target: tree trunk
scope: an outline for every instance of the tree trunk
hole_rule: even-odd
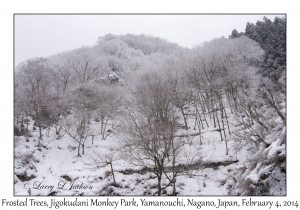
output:
[[[194,126],[194,130],[196,130],[196,127],[198,116],[197,108],[198,110],[197,105],[197,96],[195,96],[194,99],[194,105],[196,110],[195,115],[195,121]]]
[[[201,113],[203,114],[205,122],[206,122],[206,126],[209,127],[206,119],[205,112],[205,108],[203,104],[204,102],[203,103],[204,99],[202,99],[202,94],[199,95],[199,96],[201,107]]]
[[[21,125],[21,127],[24,127],[24,113],[22,112]],[[19,115],[18,113],[17,124],[19,120]]]
[[[201,109],[204,114],[206,110],[205,111],[204,103],[205,99],[204,101],[204,97],[201,92],[198,94],[198,95]]]
[[[158,196],[162,195],[161,194],[161,189],[162,191],[161,184],[161,180],[163,171],[163,167],[161,163],[160,164],[160,159],[159,159],[155,157],[154,161],[157,168],[157,172],[156,172],[158,183]]]
[[[105,140],[106,139],[108,135],[106,135],[106,130],[107,124],[109,120],[109,118],[108,118],[104,120],[103,128],[102,139]]]
[[[173,194],[172,192],[173,196],[176,196],[176,177],[173,182]],[[173,174],[173,176],[174,176],[174,175]]]
[[[185,127],[186,130],[188,130],[187,120],[187,116],[186,118],[183,107],[180,107],[180,110],[183,116]]]
[[[199,115],[200,119],[199,117],[201,125],[202,126],[202,130],[204,130],[204,126],[202,120],[202,115],[199,111]]]
[[[80,156],[80,143],[78,143],[78,156]]]
[[[270,105],[275,109],[277,113],[284,123],[285,125],[286,123],[286,119],[283,114],[282,114],[280,110],[277,106],[276,103],[273,98],[274,98],[273,95],[269,89],[266,90],[269,92],[270,96],[269,98],[266,93],[263,93],[264,98],[265,98]]]
[[[219,132],[221,137],[221,141],[223,141],[222,133],[219,121],[218,116],[218,112],[216,112],[216,116],[219,129]]]
[[[39,133],[40,137],[38,138],[42,139],[42,129],[40,123],[38,127],[39,127]]]
[[[28,131],[29,127],[29,121],[28,114],[26,114],[27,116],[27,120],[26,125],[27,123],[26,127],[27,125],[27,133],[29,130]]]
[[[114,177],[114,172],[112,164],[112,162],[109,163],[111,167],[111,171],[114,183],[115,187],[116,186],[115,175]]]
[[[200,141],[200,145],[202,145],[202,139],[201,135],[202,135],[201,131],[201,127],[200,122],[201,122],[201,118],[199,117],[202,117],[198,115],[197,126],[198,126],[199,134]],[[200,118],[200,119],[199,120],[199,118]]]
[[[173,179],[174,179],[173,182],[173,195],[176,196],[176,184],[175,171],[176,157],[174,143],[174,139],[172,139],[172,151],[173,159],[172,163]]]
[[[196,130],[197,120],[198,116],[197,115],[197,111],[195,114],[195,121],[194,126],[194,130]]]
[[[210,93],[211,107],[212,112],[213,116],[214,124],[214,128],[218,126],[216,126],[216,121],[214,108],[213,99],[212,89],[210,89]]]
[[[41,131],[41,127],[40,122],[38,126],[39,128],[39,134],[38,143],[38,147],[42,146],[41,145],[42,134]]]
[[[210,111],[210,107],[208,94],[205,90],[206,100],[205,99],[206,103],[206,108],[209,115],[210,119],[212,119],[211,115],[209,109]]]
[[[226,148],[226,155],[228,155],[228,149],[227,142],[225,129],[223,119],[221,119],[223,129],[225,142]]]
[[[100,117],[101,121],[101,131],[100,131],[102,135],[103,131],[104,118],[102,116]]]
[[[161,176],[158,176],[158,196],[161,196]]]
[[[67,88],[67,86],[68,82],[66,81],[64,83],[63,90],[63,94],[64,96]]]
[[[199,122],[200,121],[202,128],[203,130],[204,128],[204,126],[203,126],[201,113],[199,111],[197,107],[196,108],[196,118]]]
[[[26,141],[28,141],[29,129],[29,121],[28,116],[27,114],[26,128]]]
[[[213,114],[212,112],[213,116],[214,128],[216,128],[215,112],[214,107],[215,106],[212,106],[212,110]]]
[[[209,127],[209,126],[206,119],[205,110],[206,112],[204,105],[203,106],[204,102],[204,99],[201,99],[205,97],[204,96],[203,97],[201,93],[198,95],[201,107],[201,113],[203,114],[207,127]],[[201,122],[203,125],[202,119],[202,115],[201,118]]]
[[[230,134],[231,134],[228,120],[228,118],[225,108],[224,111],[226,120],[229,133]]]
[[[37,116],[36,120],[38,125],[39,131],[39,140],[38,143],[40,147],[40,141],[42,138],[42,131],[41,124]]]
[[[82,144],[82,155],[84,155],[84,144]]]

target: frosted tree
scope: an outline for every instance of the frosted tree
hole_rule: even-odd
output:
[[[176,178],[180,172],[178,165],[177,158],[183,145],[179,139],[175,138],[175,134],[178,128],[178,121],[179,119],[176,113],[176,109],[173,103],[172,89],[170,84],[167,83],[166,79],[157,74],[149,73],[141,77],[140,82],[134,90],[134,105],[132,100],[126,111],[125,117],[119,126],[120,135],[119,136],[121,147],[122,157],[130,163],[134,165],[146,167],[150,170],[157,176],[158,188],[157,194],[161,195],[163,189],[171,185],[173,185],[175,191]],[[169,183],[163,187],[161,182],[164,175],[169,179]],[[167,175],[166,167],[168,164],[172,166],[172,175]]]
[[[285,71],[286,65],[286,17],[275,17],[274,21],[271,20],[264,16],[262,21],[258,20],[255,24],[248,22],[246,26],[245,33],[246,36],[255,41],[265,50],[264,57],[264,62],[261,63],[260,70],[259,72],[265,76],[272,77],[276,79],[280,78],[282,72]]]
[[[72,114],[72,116],[68,116],[65,120],[64,125],[66,133],[74,140],[78,143],[78,156],[80,156],[80,146],[82,149],[82,155],[84,155],[84,151],[85,141],[86,141],[88,137],[92,135],[92,131],[89,125],[90,116],[88,113],[80,112],[76,111],[78,112]]]
[[[196,113],[199,113],[199,117],[195,117],[200,119],[204,118],[206,122],[205,111],[208,112],[209,117],[213,120],[214,127],[217,127],[222,141],[224,140],[226,148],[226,154],[228,154],[227,140],[228,134],[231,134],[226,107],[229,105],[232,114],[234,105],[237,109],[237,100],[239,89],[243,89],[256,85],[256,79],[254,75],[258,69],[257,67],[262,58],[263,52],[259,45],[245,36],[233,39],[227,39],[223,38],[219,39],[215,39],[200,46],[194,50],[194,55],[192,60],[192,64],[187,72],[187,77],[195,93],[195,105]],[[199,124],[202,124],[202,129],[204,122],[201,120]]]
[[[85,167],[91,170],[98,170],[107,166],[110,166],[111,174],[113,179],[113,183],[116,187],[117,184],[115,180],[115,175],[113,167],[113,162],[118,159],[116,153],[101,153],[98,151],[93,151],[89,153],[89,159],[84,159]]]
[[[37,125],[39,129],[39,138],[38,145],[40,145],[40,139],[42,139],[42,134],[43,120],[48,120],[47,116],[43,116],[47,110],[47,105],[49,108],[49,96],[51,92],[51,82],[50,75],[51,69],[48,62],[45,58],[38,58],[30,59],[20,64],[17,68],[16,74],[19,79],[19,87],[22,89],[17,96],[24,102],[33,114]]]
[[[64,52],[66,53],[61,53],[51,57],[51,63],[53,70],[52,74],[53,78],[57,81],[57,89],[62,89],[62,92],[64,95],[67,89],[67,88],[71,81],[74,76],[74,71],[73,73],[71,64],[72,58],[68,52]]]
[[[255,89],[251,92],[244,92],[242,96],[238,99],[240,106],[239,110],[241,114],[238,119],[240,120],[242,127],[234,132],[235,138],[237,145],[237,151],[246,147],[252,158],[245,162],[246,171],[236,171],[237,182],[236,187],[232,194],[251,195],[286,195],[286,123],[285,110],[285,83],[284,72],[282,72],[282,77],[278,81],[262,78]]]
[[[112,129],[114,128],[119,119],[117,115],[118,111],[118,107],[121,105],[121,101],[120,88],[114,85],[106,85],[102,84],[102,85],[95,83],[85,84],[81,85],[75,89],[70,97],[70,102],[77,111],[89,113],[94,119],[95,121],[100,122],[100,127],[97,132],[94,132],[94,136],[101,134],[103,140],[105,140],[108,134],[106,129],[108,124],[110,123]]]
[[[82,47],[78,49],[77,49],[72,52],[72,60],[70,61],[71,69],[75,72],[76,78],[81,84],[83,84],[87,83],[92,80],[97,78],[99,76],[101,72],[105,71],[106,65],[106,63],[103,63],[101,59],[98,58],[97,54],[93,48],[86,47]]]
[[[106,129],[109,122],[111,123],[111,128],[113,129],[117,123],[119,118],[117,115],[120,104],[121,99],[117,90],[106,88],[108,87],[102,87],[104,88],[99,91],[99,102],[98,100],[99,105],[97,109],[95,110],[94,115],[97,121],[100,121],[100,133],[102,137],[103,140],[105,140],[108,134]]]

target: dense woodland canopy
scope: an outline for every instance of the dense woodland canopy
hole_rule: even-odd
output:
[[[256,24],[248,22],[246,26],[245,32],[238,33],[235,29],[230,36],[232,38],[238,37],[241,35],[245,35],[258,43],[264,51],[264,60],[261,64],[259,72],[264,76],[273,77],[278,79],[283,71],[285,71],[286,65],[286,19],[284,16],[283,18],[275,17],[274,22],[266,17],[264,17],[262,21],[257,21]]]
[[[132,164],[146,167],[154,173],[157,179],[157,194],[161,195],[164,188],[173,185],[173,195],[176,195],[176,178],[188,170],[179,166],[196,164],[201,160],[196,156],[198,151],[194,151],[192,158],[184,155],[184,142],[189,141],[189,136],[177,138],[180,131],[198,130],[199,145],[203,144],[202,132],[209,127],[218,131],[220,140],[224,142],[225,154],[233,156],[241,152],[249,153],[250,159],[243,160],[241,167],[237,168],[230,173],[234,180],[229,189],[229,195],[286,195],[286,31],[286,19],[277,17],[272,21],[266,18],[254,24],[248,22],[244,32],[233,31],[229,38],[215,38],[191,49],[183,48],[178,45],[154,36],[128,34],[124,35],[108,34],[99,38],[94,46],[89,47],[85,46],[44,58],[35,58],[27,60],[18,65],[15,70],[14,107],[14,128],[15,136],[25,136],[27,140],[33,131],[38,131],[38,147],[44,146],[45,131],[50,128],[56,129],[55,136],[58,140],[64,135],[69,135],[78,145],[77,149],[78,156],[83,156],[87,151],[85,144],[88,137],[100,135],[103,140],[107,138],[106,125],[112,125],[120,142],[119,156]],[[101,162],[101,155],[92,160],[105,165],[113,165],[113,156]],[[101,126],[96,131],[91,128],[91,121],[99,122]],[[168,183],[161,183],[162,177],[167,177]],[[33,126],[29,127],[30,120],[34,122]]]

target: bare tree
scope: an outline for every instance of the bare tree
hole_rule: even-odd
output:
[[[101,168],[103,168],[109,165],[110,166],[111,174],[113,178],[114,185],[116,186],[115,176],[113,167],[113,163],[117,158],[117,157],[116,153],[101,153],[98,151],[92,151],[92,153],[89,153],[89,159],[84,160],[85,165],[88,169],[93,170],[97,170]]]
[[[186,81],[184,81],[184,77],[180,76],[178,72],[174,70],[175,71],[169,71],[166,73],[167,81],[170,85],[173,91],[174,92],[170,93],[173,97],[172,100],[174,105],[179,109],[183,119],[185,129],[188,130],[188,115],[189,115],[188,111],[190,107],[190,104],[192,100],[192,90],[186,83]]]
[[[51,91],[50,84],[51,84],[50,75],[51,69],[48,62],[45,58],[38,58],[30,59],[22,63],[17,67],[17,71],[16,73],[18,78],[19,86],[22,89],[17,96],[30,108],[30,112],[32,112],[34,116],[36,123],[39,128],[39,138],[38,145],[40,145],[40,139],[42,139],[42,126],[43,114],[47,109]]]
[[[100,122],[100,133],[102,137],[103,140],[105,140],[108,134],[106,129],[109,122],[111,123],[112,129],[114,128],[119,119],[119,117],[115,114],[117,114],[117,110],[120,105],[121,101],[121,97],[118,89],[114,86],[108,86],[102,85],[104,86],[99,87],[97,91],[97,102],[96,100],[97,107],[94,113],[94,118],[98,121]]]
[[[54,57],[56,58],[52,57],[52,63],[51,61],[53,70],[52,74],[53,78],[59,83],[58,86],[60,89],[62,86],[62,93],[65,94],[65,90],[66,92],[68,86],[70,83],[73,76],[72,68],[71,67],[72,57],[67,53],[62,53],[57,55]]]
[[[90,117],[88,113],[81,112],[77,111],[77,112],[72,115],[74,116],[69,116],[65,121],[65,122],[64,126],[66,130],[66,133],[74,140],[78,143],[78,156],[80,156],[80,145],[82,148],[82,155],[84,155],[84,144],[88,137],[92,135],[92,130],[91,130],[88,122],[90,119]]]
[[[98,59],[96,52],[91,49],[87,47],[83,47],[78,49],[73,52],[72,60],[70,62],[71,68],[75,73],[77,79],[81,84],[85,84],[99,76],[101,72],[105,66],[102,61]]]
[[[251,89],[240,89],[237,99],[237,103],[238,105],[236,113],[237,117],[244,128],[243,130],[239,130],[234,134],[240,139],[244,139],[250,142],[253,142],[257,144],[262,142],[266,147],[268,144],[265,140],[268,134],[272,131],[274,126],[269,120],[274,115],[279,117],[282,121],[284,126],[286,125],[285,106],[285,99],[286,95],[285,88],[285,72],[283,72],[283,76],[279,81],[266,78],[261,78],[258,84],[258,87],[254,87]]]
[[[24,130],[26,135],[26,140],[27,140],[29,129],[29,116],[31,113],[31,107],[28,98],[25,93],[23,88],[21,75],[16,73],[15,78],[14,97],[14,117],[15,135],[19,135],[24,134]],[[26,123],[26,128],[25,126]]]
[[[158,188],[158,195],[161,195],[163,189],[171,185],[175,185],[178,172],[176,167],[177,163],[176,159],[182,145],[181,141],[174,136],[178,127],[178,120],[177,111],[173,103],[172,91],[171,87],[161,75],[155,74],[146,74],[141,79],[141,81],[134,92],[135,98],[135,105],[131,103],[130,107],[134,106],[134,110],[130,109],[127,109],[126,116],[119,126],[121,150],[124,159],[132,164],[145,167],[152,171],[157,176]],[[161,182],[164,174],[169,179],[169,183],[163,187]],[[167,176],[167,165],[169,164],[173,170],[172,176]]]
[[[140,114],[132,113],[129,111],[127,120],[122,122],[122,128],[123,132],[120,136],[122,148],[123,158],[132,164],[145,167],[152,171],[157,177],[158,185],[158,195],[161,195],[162,188],[161,183],[165,165],[172,160],[168,159],[172,156],[171,152],[172,144],[172,140],[174,133],[173,129],[174,121],[168,122],[152,122],[148,123],[148,120],[153,121],[149,119],[145,119],[145,116]]]
[[[283,103],[285,104],[286,91],[285,76],[285,70],[283,73],[282,79],[280,80],[279,81],[275,79],[263,78],[260,84],[258,91],[259,95],[266,103],[266,104],[274,110],[286,125],[286,121],[285,110],[283,111],[281,110],[285,107],[280,104]]]
[[[57,123],[53,125],[53,126],[55,130],[55,136],[57,140],[62,138],[66,133],[66,131],[63,126],[65,125],[63,125],[63,121],[61,118]]]
[[[191,86],[194,90],[196,115],[195,125],[202,125],[201,128],[204,128],[202,120],[198,123],[197,119],[203,119],[206,121],[205,112],[206,110],[213,122],[215,128],[217,127],[222,141],[224,140],[226,148],[226,154],[228,154],[227,140],[231,133],[227,112],[227,107],[229,107],[233,115],[233,110],[237,110],[239,89],[245,89],[255,86],[256,82],[253,73],[257,70],[256,66],[259,62],[263,53],[260,47],[254,42],[246,37],[241,37],[234,39],[227,39],[223,38],[219,39],[215,39],[200,46],[194,49],[194,55],[192,60],[192,64],[186,74]],[[200,132],[200,126],[198,126]]]

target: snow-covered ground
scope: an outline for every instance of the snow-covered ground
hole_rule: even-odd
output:
[[[148,171],[137,172],[140,168],[132,166],[120,159],[114,160],[113,165],[117,186],[113,186],[113,179],[110,172],[110,165],[92,170],[84,164],[90,160],[89,155],[96,151],[101,154],[105,154],[117,153],[116,148],[119,140],[114,132],[112,133],[103,141],[100,135],[95,137],[93,144],[90,136],[85,143],[85,154],[80,157],[77,156],[77,151],[78,143],[76,142],[66,134],[60,139],[55,139],[55,133],[54,129],[50,130],[48,138],[46,129],[43,130],[42,148],[37,147],[39,134],[38,129],[31,132],[31,136],[27,142],[25,136],[15,137],[15,195],[155,195],[157,192],[157,179],[154,174]],[[190,127],[188,131],[182,129],[177,133],[180,135],[190,136],[184,147],[185,154],[199,153],[202,165],[189,171],[187,174],[180,174],[177,179],[176,184],[178,195],[228,195],[234,183],[234,177],[231,173],[234,169],[241,167],[247,153],[243,152],[236,153],[233,141],[228,134],[228,142],[229,154],[226,155],[225,141],[221,141],[219,132],[213,126],[211,121],[209,127],[202,130],[202,145],[200,145],[200,140],[199,135],[193,135],[199,131],[194,129],[194,119],[190,118],[188,123]],[[163,195],[172,194],[173,187],[171,186],[162,191]],[[92,120],[92,126],[96,127],[101,125]],[[163,178],[162,185],[167,184],[166,178]],[[227,161],[235,161],[232,163],[221,165]],[[33,128],[31,119],[29,127]],[[235,127],[230,125],[232,129]]]

